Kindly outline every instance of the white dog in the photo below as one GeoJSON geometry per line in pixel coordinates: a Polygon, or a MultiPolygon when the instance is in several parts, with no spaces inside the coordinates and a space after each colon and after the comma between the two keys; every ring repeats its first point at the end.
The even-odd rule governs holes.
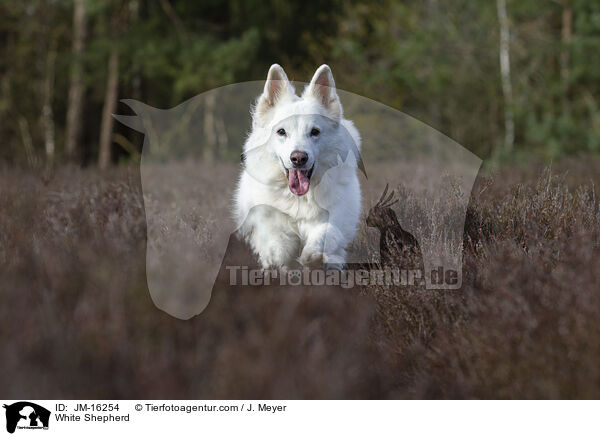
{"type": "Polygon", "coordinates": [[[330,68],[326,65],[319,67],[301,97],[297,96],[282,67],[274,63],[269,70],[263,93],[259,96],[252,113],[253,120],[251,132],[244,146],[244,167],[235,194],[235,208],[234,213],[239,235],[249,244],[264,268],[286,268],[297,262],[311,267],[342,268],[346,260],[346,248],[355,236],[359,221],[361,206],[361,196],[357,168],[360,158],[360,137],[352,122],[343,118],[343,112],[330,68]]]}

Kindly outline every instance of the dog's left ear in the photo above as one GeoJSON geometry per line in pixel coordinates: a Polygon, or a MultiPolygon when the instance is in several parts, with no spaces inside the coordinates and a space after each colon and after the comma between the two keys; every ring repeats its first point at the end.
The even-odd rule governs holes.
{"type": "Polygon", "coordinates": [[[342,114],[342,108],[336,89],[335,84],[331,70],[329,66],[324,64],[318,68],[303,95],[304,96],[310,95],[316,98],[325,108],[331,117],[337,121],[341,120],[342,114]]]}

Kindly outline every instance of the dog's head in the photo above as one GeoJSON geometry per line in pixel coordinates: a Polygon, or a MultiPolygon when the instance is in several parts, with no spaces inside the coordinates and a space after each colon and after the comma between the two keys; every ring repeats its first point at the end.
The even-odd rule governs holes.
{"type": "Polygon", "coordinates": [[[253,112],[253,131],[259,134],[263,157],[275,160],[279,168],[281,178],[285,177],[292,193],[299,196],[306,194],[310,188],[311,179],[317,168],[326,159],[331,160],[332,146],[339,141],[340,122],[342,118],[342,107],[336,91],[334,80],[330,69],[326,64],[319,67],[301,96],[297,96],[293,87],[281,66],[274,64],[269,71],[263,92],[259,97],[253,112]]]}

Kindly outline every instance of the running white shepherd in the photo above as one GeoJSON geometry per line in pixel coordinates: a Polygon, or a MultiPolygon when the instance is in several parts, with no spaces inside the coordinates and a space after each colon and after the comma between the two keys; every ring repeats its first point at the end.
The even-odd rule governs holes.
{"type": "Polygon", "coordinates": [[[235,194],[235,216],[239,235],[249,244],[264,268],[284,268],[299,264],[312,267],[342,268],[346,260],[346,248],[355,236],[360,218],[361,196],[357,168],[360,157],[360,136],[352,122],[343,118],[343,112],[330,68],[326,65],[320,66],[301,97],[297,96],[282,67],[274,63],[269,70],[263,93],[259,97],[252,113],[253,119],[252,130],[244,146],[244,167],[235,194]]]}

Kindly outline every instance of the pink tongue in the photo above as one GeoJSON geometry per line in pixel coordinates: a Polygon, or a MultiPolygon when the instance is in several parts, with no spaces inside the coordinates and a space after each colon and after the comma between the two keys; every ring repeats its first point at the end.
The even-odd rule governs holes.
{"type": "Polygon", "coordinates": [[[310,182],[305,172],[297,169],[289,169],[289,175],[288,183],[291,190],[294,194],[299,195],[305,195],[309,188],[310,182]]]}

